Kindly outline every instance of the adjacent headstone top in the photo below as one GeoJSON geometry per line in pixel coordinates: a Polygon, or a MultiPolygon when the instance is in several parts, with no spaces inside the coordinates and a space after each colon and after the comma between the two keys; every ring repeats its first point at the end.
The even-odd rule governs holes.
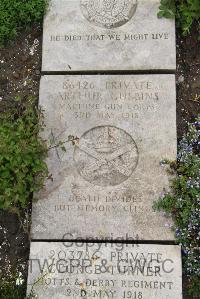
{"type": "Polygon", "coordinates": [[[43,48],[43,58],[42,71],[105,71],[128,70],[175,70],[176,66],[175,39],[175,24],[173,20],[165,19],[158,19],[157,14],[160,0],[58,0],[51,0],[50,7],[44,21],[43,48]]]}
{"type": "Polygon", "coordinates": [[[173,240],[174,236],[168,219],[152,209],[153,201],[158,199],[164,188],[168,188],[169,182],[166,169],[159,164],[162,159],[176,160],[176,112],[174,108],[176,104],[175,87],[175,75],[114,75],[96,76],[90,75],[88,76],[44,76],[41,81],[40,96],[40,104],[44,110],[46,126],[43,137],[51,142],[47,163],[49,167],[50,177],[43,191],[39,194],[40,200],[33,204],[32,227],[32,238],[37,239],[70,239],[74,238],[89,239],[112,239],[121,238],[125,239],[166,240],[173,240]],[[68,142],[68,135],[77,136],[79,140],[74,143],[68,142]],[[60,141],[65,143],[66,152],[56,146],[60,141]]]}
{"type": "Polygon", "coordinates": [[[39,243],[35,242],[31,244],[28,283],[28,295],[33,290],[37,298],[44,299],[49,298],[53,299],[72,298],[125,299],[182,299],[182,280],[181,257],[181,250],[179,246],[155,245],[129,245],[122,243],[116,244],[100,243],[96,244],[86,243],[39,243]]]}

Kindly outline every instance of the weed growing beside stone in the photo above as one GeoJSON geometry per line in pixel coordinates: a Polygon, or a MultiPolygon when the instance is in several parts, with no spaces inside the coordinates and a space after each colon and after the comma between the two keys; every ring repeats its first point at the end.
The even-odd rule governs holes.
{"type": "Polygon", "coordinates": [[[19,273],[8,276],[5,277],[4,275],[2,278],[0,274],[0,299],[32,299],[37,298],[34,293],[34,288],[31,292],[30,295],[26,296],[26,287],[27,289],[26,281],[23,277],[21,272],[17,272],[19,273]]]}
{"type": "Polygon", "coordinates": [[[188,125],[188,132],[183,137],[180,143],[179,148],[177,164],[170,164],[177,174],[176,178],[173,180],[172,191],[171,193],[165,193],[154,206],[156,209],[164,211],[168,216],[172,215],[174,219],[174,227],[177,243],[181,245],[183,250],[183,261],[184,271],[189,280],[189,292],[195,296],[200,293],[200,272],[199,265],[200,261],[199,256],[200,232],[200,118],[198,118],[196,122],[188,125]]]}
{"type": "Polygon", "coordinates": [[[46,9],[47,4],[46,0],[31,0],[27,1],[21,0],[1,0],[0,3],[0,47],[8,41],[16,37],[17,34],[20,30],[25,28],[33,23],[37,23],[42,21],[44,13],[46,9]]]}
{"type": "Polygon", "coordinates": [[[12,299],[16,299],[16,298],[20,299],[24,299],[24,295],[26,291],[26,285],[20,274],[20,277],[16,276],[18,275],[12,275],[14,276],[4,277],[0,277],[0,298],[3,299],[8,299],[6,298],[12,299]]]}
{"type": "Polygon", "coordinates": [[[42,112],[37,107],[32,98],[30,98],[24,103],[19,99],[17,100],[15,107],[0,115],[0,150],[1,154],[0,159],[0,208],[10,211],[17,212],[19,209],[27,207],[31,196],[43,186],[44,180],[47,177],[48,171],[46,164],[44,160],[47,154],[47,147],[45,142],[39,137],[39,132],[43,129],[42,112]]]}
{"type": "Polygon", "coordinates": [[[161,4],[159,8],[160,10],[157,17],[161,17],[172,18],[176,17],[178,28],[179,26],[182,30],[184,35],[185,35],[189,34],[191,29],[194,22],[197,22],[200,30],[200,1],[198,0],[161,0],[160,2],[161,4]]]}

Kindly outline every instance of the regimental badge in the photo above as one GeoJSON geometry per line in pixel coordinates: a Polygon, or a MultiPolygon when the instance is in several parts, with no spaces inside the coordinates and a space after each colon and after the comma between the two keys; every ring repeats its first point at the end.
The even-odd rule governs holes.
{"type": "Polygon", "coordinates": [[[86,19],[95,25],[109,29],[122,26],[126,23],[132,18],[135,13],[137,6],[137,0],[81,0],[81,9],[86,19]]]}
{"type": "Polygon", "coordinates": [[[83,134],[78,143],[75,147],[74,156],[76,167],[80,175],[87,181],[95,185],[102,186],[114,186],[120,184],[128,179],[136,168],[138,163],[138,151],[136,143],[130,135],[122,129],[112,126],[100,126],[92,129],[83,134]]]}

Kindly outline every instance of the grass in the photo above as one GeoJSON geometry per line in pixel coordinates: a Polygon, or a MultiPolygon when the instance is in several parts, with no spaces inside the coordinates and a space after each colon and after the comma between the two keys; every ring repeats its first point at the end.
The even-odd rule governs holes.
{"type": "Polygon", "coordinates": [[[47,7],[47,0],[1,0],[0,3],[0,47],[1,47],[10,41],[13,40],[20,31],[25,29],[34,23],[41,23],[45,12],[47,7]]]}

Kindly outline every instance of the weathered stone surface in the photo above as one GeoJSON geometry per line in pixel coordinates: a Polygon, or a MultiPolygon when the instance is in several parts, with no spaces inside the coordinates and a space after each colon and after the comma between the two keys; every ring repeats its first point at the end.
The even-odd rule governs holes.
{"type": "Polygon", "coordinates": [[[39,243],[35,242],[31,244],[30,261],[28,283],[28,294],[34,284],[33,290],[39,299],[84,298],[113,299],[180,299],[182,298],[181,250],[179,246],[166,245],[137,245],[98,243],[100,244],[63,243],[39,243]]]}
{"type": "Polygon", "coordinates": [[[157,19],[157,13],[160,0],[120,0],[114,1],[92,0],[51,0],[51,4],[46,16],[44,23],[43,50],[43,71],[105,71],[122,70],[175,70],[176,66],[175,41],[175,25],[173,20],[165,19],[157,19]]]}
{"type": "Polygon", "coordinates": [[[120,75],[90,76],[44,76],[41,81],[40,98],[40,104],[45,111],[45,118],[46,128],[44,134],[45,139],[51,140],[51,148],[49,152],[48,162],[51,179],[48,180],[44,189],[39,195],[40,200],[33,204],[32,225],[32,238],[37,239],[69,239],[80,238],[85,239],[94,238],[103,239],[124,238],[122,239],[136,238],[148,240],[172,240],[174,236],[169,227],[169,221],[158,212],[153,212],[152,205],[169,183],[166,169],[160,165],[160,161],[165,158],[172,160],[176,158],[176,111],[175,80],[174,75],[120,75]],[[61,141],[66,142],[69,135],[78,136],[80,141],[74,145],[65,142],[66,152],[54,146],[61,141]]]}

